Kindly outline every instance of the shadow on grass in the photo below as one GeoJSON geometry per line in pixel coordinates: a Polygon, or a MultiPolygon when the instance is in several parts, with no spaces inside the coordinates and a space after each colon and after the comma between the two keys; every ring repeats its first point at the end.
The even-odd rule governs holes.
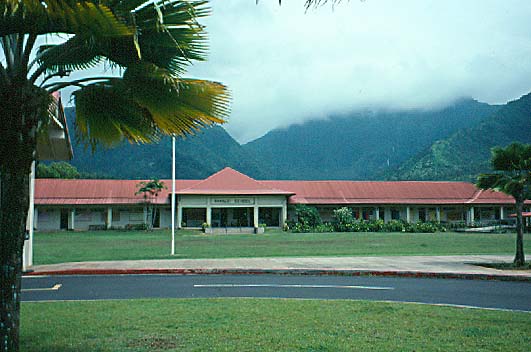
{"type": "Polygon", "coordinates": [[[509,270],[513,271],[524,270],[531,270],[531,262],[527,262],[522,266],[517,266],[513,263],[509,263],[474,263],[473,265],[490,268],[501,270],[509,270]]]}

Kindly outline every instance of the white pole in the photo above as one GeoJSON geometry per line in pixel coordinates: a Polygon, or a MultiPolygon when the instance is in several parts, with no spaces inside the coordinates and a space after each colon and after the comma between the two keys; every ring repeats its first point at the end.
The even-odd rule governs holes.
{"type": "Polygon", "coordinates": [[[171,228],[172,233],[171,250],[171,255],[175,255],[175,136],[172,136],[172,183],[171,206],[171,224],[172,230],[171,228]]]}
{"type": "Polygon", "coordinates": [[[33,238],[34,216],[34,198],[35,176],[35,161],[33,161],[31,168],[29,190],[29,207],[26,225],[26,230],[27,228],[29,234],[29,238],[24,242],[23,253],[23,271],[28,271],[33,264],[33,238]]]}

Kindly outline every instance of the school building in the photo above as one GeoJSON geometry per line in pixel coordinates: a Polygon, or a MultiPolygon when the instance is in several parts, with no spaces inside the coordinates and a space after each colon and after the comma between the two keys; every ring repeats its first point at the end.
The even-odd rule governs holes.
{"type": "MultiPolygon", "coordinates": [[[[382,219],[387,222],[393,219],[401,219],[409,222],[428,221],[473,223],[494,221],[507,218],[514,210],[514,198],[499,192],[480,190],[474,184],[465,182],[435,182],[413,181],[380,182],[376,181],[287,181],[255,180],[231,168],[226,168],[203,180],[176,180],[176,225],[180,228],[199,228],[206,222],[212,229],[247,232],[265,223],[269,228],[281,227],[289,219],[295,217],[290,205],[304,204],[316,207],[324,221],[332,221],[333,210],[342,207],[351,207],[358,219],[382,219]]],[[[158,196],[145,199],[142,195],[136,195],[138,180],[93,180],[37,179],[35,185],[35,201],[34,228],[39,231],[72,230],[85,230],[93,228],[117,228],[143,223],[147,220],[149,203],[155,207],[155,228],[171,228],[171,180],[164,180],[167,189],[161,191],[158,196]]]]}

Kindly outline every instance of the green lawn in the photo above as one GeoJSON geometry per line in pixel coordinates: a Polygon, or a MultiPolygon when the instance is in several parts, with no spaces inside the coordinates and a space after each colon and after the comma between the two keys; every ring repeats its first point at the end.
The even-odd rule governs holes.
{"type": "Polygon", "coordinates": [[[351,301],[243,299],[159,299],[154,300],[36,303],[22,303],[21,319],[21,351],[41,352],[56,351],[66,352],[113,351],[459,351],[529,351],[531,344],[531,313],[487,311],[408,304],[351,301]]]}
{"type": "MultiPolygon", "coordinates": [[[[515,235],[511,233],[503,234],[482,234],[446,233],[424,234],[396,233],[341,233],[297,234],[271,231],[263,235],[207,235],[191,231],[179,231],[176,237],[176,257],[170,257],[170,232],[165,230],[152,232],[127,232],[113,231],[36,233],[34,241],[35,265],[77,261],[119,260],[138,259],[261,257],[288,256],[374,256],[397,255],[454,255],[477,254],[514,254],[515,235]]],[[[526,251],[531,253],[531,235],[527,234],[525,238],[526,251]]]]}

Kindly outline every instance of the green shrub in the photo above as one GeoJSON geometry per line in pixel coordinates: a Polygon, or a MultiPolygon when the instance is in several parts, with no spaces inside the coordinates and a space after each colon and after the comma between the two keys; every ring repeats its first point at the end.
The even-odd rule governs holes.
{"type": "Polygon", "coordinates": [[[318,225],[314,228],[312,232],[322,233],[333,232],[334,232],[334,227],[332,224],[328,223],[323,223],[325,224],[318,225]]]}
{"type": "Polygon", "coordinates": [[[309,227],[314,228],[322,223],[322,221],[318,211],[315,207],[311,207],[303,204],[298,204],[295,208],[296,213],[297,217],[297,222],[301,224],[309,227]]]}
{"type": "Polygon", "coordinates": [[[350,231],[355,220],[351,209],[346,207],[341,207],[343,208],[335,209],[333,212],[334,223],[333,228],[334,226],[335,231],[341,232],[345,232],[350,231]]]}
{"type": "Polygon", "coordinates": [[[304,224],[296,222],[291,226],[290,227],[292,232],[295,233],[306,233],[311,232],[315,229],[305,224],[304,224]]]}
{"type": "Polygon", "coordinates": [[[383,231],[388,232],[404,232],[406,229],[406,224],[404,221],[400,220],[390,220],[389,222],[385,223],[383,227],[383,231]]]}
{"type": "Polygon", "coordinates": [[[372,220],[368,221],[368,231],[371,232],[378,232],[383,231],[385,224],[384,220],[380,219],[376,220],[372,220]]]}

